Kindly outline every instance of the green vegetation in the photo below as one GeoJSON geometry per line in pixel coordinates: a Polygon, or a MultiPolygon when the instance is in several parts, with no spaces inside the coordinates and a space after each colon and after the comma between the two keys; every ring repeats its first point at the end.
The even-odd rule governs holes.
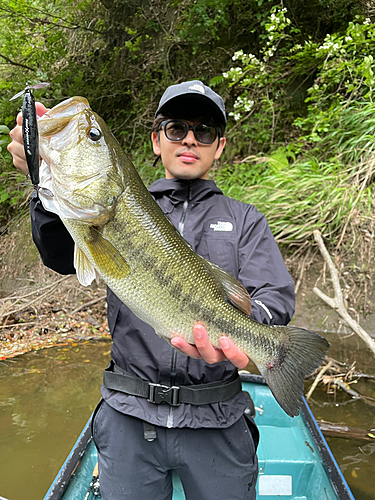
{"type": "Polygon", "coordinates": [[[375,83],[373,55],[375,51],[375,11],[370,2],[354,0],[195,0],[158,2],[142,0],[60,0],[0,0],[0,149],[0,225],[16,214],[25,195],[25,186],[21,185],[5,147],[7,127],[12,128],[22,100],[9,102],[9,98],[28,84],[49,80],[50,87],[34,92],[48,107],[69,96],[84,95],[107,122],[130,156],[147,184],[159,177],[163,167],[153,167],[153,155],[149,138],[154,110],[166,85],[187,79],[198,78],[211,85],[226,99],[228,112],[227,147],[213,174],[225,193],[256,205],[267,217],[279,242],[301,246],[309,240],[314,229],[319,228],[328,240],[339,246],[346,241],[352,227],[368,223],[373,212],[374,144],[375,128],[373,93],[375,83]]]}
{"type": "Polygon", "coordinates": [[[263,46],[258,57],[253,54],[237,51],[232,58],[239,65],[213,79],[214,83],[224,83],[237,94],[231,114],[236,124],[232,129],[232,138],[237,150],[241,150],[246,157],[234,168],[233,163],[218,171],[217,180],[229,194],[252,203],[265,213],[278,240],[285,243],[302,244],[310,237],[314,229],[319,229],[327,239],[340,245],[350,222],[369,219],[373,205],[373,182],[375,170],[374,144],[375,140],[375,105],[372,100],[375,81],[372,55],[375,48],[375,26],[370,20],[357,17],[346,26],[342,33],[327,34],[322,42],[315,42],[309,38],[302,44],[297,42],[302,36],[301,30],[294,26],[288,16],[287,9],[275,6],[271,10],[269,18],[264,21],[263,46]],[[296,98],[304,89],[303,107],[296,98]],[[244,136],[249,140],[245,145],[244,136]]]}

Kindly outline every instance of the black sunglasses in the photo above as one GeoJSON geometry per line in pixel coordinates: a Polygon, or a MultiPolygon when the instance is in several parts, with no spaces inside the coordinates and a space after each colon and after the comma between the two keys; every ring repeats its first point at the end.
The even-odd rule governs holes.
{"type": "Polygon", "coordinates": [[[164,131],[165,135],[169,140],[178,142],[184,139],[187,135],[190,130],[193,130],[194,135],[197,141],[204,144],[213,144],[219,134],[218,128],[214,126],[201,123],[202,124],[191,125],[181,120],[167,120],[160,123],[160,128],[164,127],[164,131]]]}

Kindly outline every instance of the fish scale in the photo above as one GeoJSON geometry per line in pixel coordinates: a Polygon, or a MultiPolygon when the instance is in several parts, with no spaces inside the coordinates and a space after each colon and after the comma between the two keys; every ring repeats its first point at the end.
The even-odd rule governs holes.
{"type": "Polygon", "coordinates": [[[195,253],[164,214],[149,193],[132,165],[102,119],[93,112],[84,98],[76,97],[60,103],[39,120],[40,149],[42,156],[41,181],[53,193],[52,197],[39,193],[44,208],[60,216],[76,244],[75,263],[78,279],[87,286],[98,273],[115,294],[142,320],[152,326],[157,333],[169,341],[175,334],[194,344],[193,325],[198,322],[205,325],[212,345],[219,347],[219,337],[227,336],[254,361],[281,407],[291,416],[298,414],[302,399],[304,378],[320,364],[329,346],[326,340],[315,333],[297,327],[273,326],[257,323],[248,314],[250,297],[242,285],[230,274],[195,253]]]}

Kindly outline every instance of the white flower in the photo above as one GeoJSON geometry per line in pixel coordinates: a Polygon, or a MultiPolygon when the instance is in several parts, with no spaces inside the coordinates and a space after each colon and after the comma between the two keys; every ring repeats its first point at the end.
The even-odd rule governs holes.
{"type": "Polygon", "coordinates": [[[245,111],[250,111],[254,104],[254,101],[250,100],[248,100],[248,101],[244,106],[245,111]]]}
{"type": "Polygon", "coordinates": [[[241,57],[244,55],[243,50],[238,50],[240,51],[235,52],[232,58],[233,61],[243,58],[241,57]]]}
{"type": "Polygon", "coordinates": [[[238,121],[241,117],[240,113],[235,113],[231,112],[230,111],[229,116],[233,116],[235,121],[238,121]]]}
{"type": "Polygon", "coordinates": [[[239,96],[234,104],[234,109],[243,108],[246,112],[250,111],[254,104],[254,101],[247,99],[249,98],[239,96]]]}

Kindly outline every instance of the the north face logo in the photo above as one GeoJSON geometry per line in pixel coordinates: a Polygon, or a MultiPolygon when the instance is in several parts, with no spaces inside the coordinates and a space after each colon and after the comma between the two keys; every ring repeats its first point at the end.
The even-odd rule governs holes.
{"type": "Polygon", "coordinates": [[[215,224],[210,224],[210,228],[214,230],[215,231],[219,231],[228,232],[233,230],[233,225],[231,222],[227,222],[219,221],[215,224]]]}
{"type": "Polygon", "coordinates": [[[189,87],[190,90],[194,90],[200,92],[200,93],[205,94],[205,90],[203,86],[196,84],[194,85],[189,87]]]}

